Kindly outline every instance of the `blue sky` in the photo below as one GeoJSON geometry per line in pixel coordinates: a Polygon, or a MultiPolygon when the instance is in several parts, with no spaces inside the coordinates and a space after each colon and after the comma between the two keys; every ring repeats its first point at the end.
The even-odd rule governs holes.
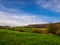
{"type": "Polygon", "coordinates": [[[60,22],[60,0],[0,0],[0,25],[4,25],[13,26],[24,26],[30,24],[39,24],[53,22],[60,22]]]}

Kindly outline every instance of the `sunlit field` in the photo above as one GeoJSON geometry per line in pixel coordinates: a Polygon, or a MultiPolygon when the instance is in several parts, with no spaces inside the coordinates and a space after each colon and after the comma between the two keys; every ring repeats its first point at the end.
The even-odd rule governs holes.
{"type": "Polygon", "coordinates": [[[36,34],[31,33],[23,32],[11,31],[13,30],[9,31],[11,30],[0,30],[0,45],[60,45],[60,37],[56,35],[46,34],[38,34],[34,33],[36,34]]]}

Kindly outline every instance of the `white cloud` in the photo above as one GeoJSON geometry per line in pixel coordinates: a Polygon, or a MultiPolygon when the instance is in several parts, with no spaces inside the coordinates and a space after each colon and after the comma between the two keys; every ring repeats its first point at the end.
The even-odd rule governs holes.
{"type": "Polygon", "coordinates": [[[8,8],[1,4],[0,3],[0,8],[1,12],[3,9],[3,11],[12,12],[19,12],[19,10],[11,8],[8,8]]]}
{"type": "Polygon", "coordinates": [[[26,14],[16,14],[18,15],[14,14],[5,12],[0,11],[0,25],[4,25],[13,26],[24,26],[30,24],[36,24],[47,23],[42,20],[40,18],[39,20],[37,16],[26,14]]]}
{"type": "MultiPolygon", "coordinates": [[[[55,18],[54,19],[50,17],[47,17],[47,16],[41,16],[41,15],[40,16],[37,16],[38,15],[26,14],[26,13],[21,13],[21,12],[20,13],[17,13],[17,12],[20,12],[17,10],[16,9],[7,8],[6,7],[0,4],[0,25],[7,25],[7,26],[24,26],[29,24],[42,24],[42,23],[46,23],[51,20],[51,19],[54,20],[55,18]],[[10,11],[10,12],[5,12],[5,11],[10,11]],[[16,12],[16,13],[11,13],[11,12],[16,12]],[[3,9],[1,10],[1,9],[3,9]],[[6,10],[4,11],[4,10],[6,10]],[[2,11],[3,10],[3,11],[2,11]],[[47,20],[47,21],[46,21],[47,20]]],[[[47,6],[45,6],[46,8],[47,6]]],[[[47,5],[48,5],[48,4],[47,5]]]]}
{"type": "Polygon", "coordinates": [[[42,7],[45,8],[46,8],[53,11],[58,12],[60,12],[60,0],[37,0],[37,4],[42,7]]]}

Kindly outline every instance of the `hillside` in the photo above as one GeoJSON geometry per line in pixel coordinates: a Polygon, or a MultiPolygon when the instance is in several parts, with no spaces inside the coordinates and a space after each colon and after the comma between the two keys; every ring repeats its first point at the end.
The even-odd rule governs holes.
{"type": "MultiPolygon", "coordinates": [[[[25,27],[32,28],[47,28],[49,24],[30,24],[26,26],[16,26],[18,27],[22,27],[27,28],[25,27]]],[[[55,22],[57,23],[51,23],[53,24],[60,28],[60,22],[55,22]]],[[[9,28],[9,26],[0,26],[0,28],[9,28]]]]}
{"type": "MultiPolygon", "coordinates": [[[[29,27],[40,28],[47,28],[49,24],[31,24],[26,27],[29,27]]],[[[60,27],[60,22],[55,22],[57,23],[51,23],[57,26],[58,27],[60,27]]]]}
{"type": "Polygon", "coordinates": [[[27,33],[18,32],[14,31],[11,31],[7,30],[9,31],[5,30],[0,30],[0,45],[60,45],[60,37],[55,35],[43,34],[39,34],[27,33]]]}

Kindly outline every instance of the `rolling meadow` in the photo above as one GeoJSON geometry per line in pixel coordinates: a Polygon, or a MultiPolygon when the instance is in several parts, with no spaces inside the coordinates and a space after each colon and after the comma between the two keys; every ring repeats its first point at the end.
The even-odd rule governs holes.
{"type": "Polygon", "coordinates": [[[48,28],[43,28],[29,27],[12,27],[4,26],[0,26],[0,45],[60,45],[60,35],[59,37],[60,33],[59,30],[55,32],[56,28],[55,29],[55,24],[54,27],[51,23],[48,28]]]}

